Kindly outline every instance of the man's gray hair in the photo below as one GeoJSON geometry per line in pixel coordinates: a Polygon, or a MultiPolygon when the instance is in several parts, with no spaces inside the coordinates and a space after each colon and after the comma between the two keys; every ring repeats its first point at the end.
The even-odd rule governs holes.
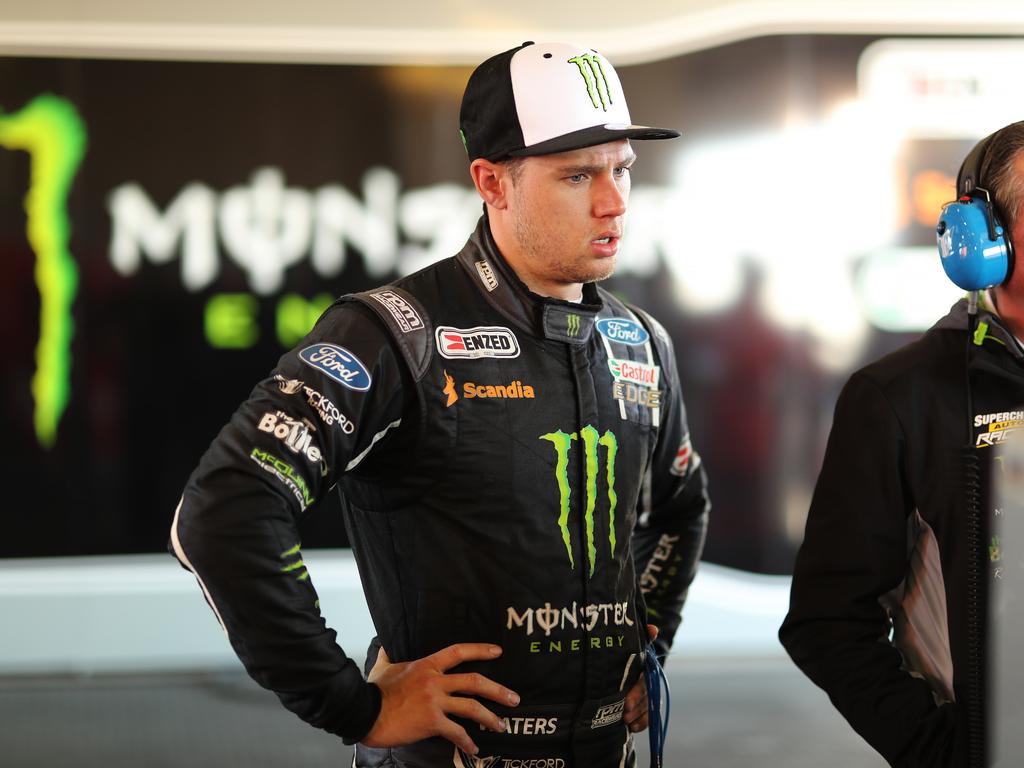
{"type": "Polygon", "coordinates": [[[1007,230],[1012,230],[1015,222],[1021,214],[1021,206],[1024,201],[1024,174],[1015,168],[1015,164],[1024,148],[1024,121],[1019,121],[1000,129],[992,139],[979,174],[983,186],[991,192],[1000,211],[1007,220],[1003,222],[1007,230]]]}

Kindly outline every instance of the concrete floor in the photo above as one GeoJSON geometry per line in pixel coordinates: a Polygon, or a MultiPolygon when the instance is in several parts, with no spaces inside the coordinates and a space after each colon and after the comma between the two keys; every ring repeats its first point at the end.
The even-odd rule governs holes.
{"type": "MultiPolygon", "coordinates": [[[[0,677],[0,764],[8,768],[119,768],[123,766],[219,768],[271,766],[275,768],[327,766],[341,768],[349,764],[352,752],[340,740],[305,725],[279,705],[277,699],[234,670],[216,674],[70,677],[0,677]]],[[[773,768],[884,768],[885,762],[859,739],[833,710],[827,699],[785,659],[685,659],[674,660],[668,667],[673,706],[666,765],[693,768],[773,768]]],[[[646,734],[639,740],[641,768],[647,767],[646,734]]]]}

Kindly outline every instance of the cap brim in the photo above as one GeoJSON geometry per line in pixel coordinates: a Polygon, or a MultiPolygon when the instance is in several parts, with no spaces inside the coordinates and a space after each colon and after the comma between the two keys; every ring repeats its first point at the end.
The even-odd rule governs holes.
{"type": "Polygon", "coordinates": [[[677,138],[681,132],[671,129],[634,125],[613,126],[605,125],[597,125],[508,152],[509,157],[523,157],[550,154],[574,150],[623,139],[654,140],[677,138]]]}

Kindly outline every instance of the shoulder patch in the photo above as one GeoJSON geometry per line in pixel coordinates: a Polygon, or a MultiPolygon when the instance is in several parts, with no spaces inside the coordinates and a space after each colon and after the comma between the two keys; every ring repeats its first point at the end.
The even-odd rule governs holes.
{"type": "Polygon", "coordinates": [[[357,301],[372,310],[384,323],[402,354],[415,381],[421,380],[426,373],[432,351],[433,328],[428,314],[418,300],[410,293],[396,286],[388,286],[383,288],[346,296],[342,300],[357,301]]]}
{"type": "Polygon", "coordinates": [[[423,320],[412,305],[393,290],[369,291],[368,296],[378,302],[388,310],[398,327],[404,334],[424,327],[423,320]]]}

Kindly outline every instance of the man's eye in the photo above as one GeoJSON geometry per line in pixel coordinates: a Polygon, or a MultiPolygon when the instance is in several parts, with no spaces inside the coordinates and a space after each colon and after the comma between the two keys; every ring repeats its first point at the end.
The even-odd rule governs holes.
{"type": "Polygon", "coordinates": [[[581,174],[574,174],[566,178],[572,183],[577,184],[582,183],[585,179],[585,174],[579,173],[581,174]]]}
{"type": "Polygon", "coordinates": [[[629,173],[630,169],[628,166],[621,166],[623,167],[618,167],[614,169],[615,174],[617,177],[621,177],[625,176],[629,173]]]}

